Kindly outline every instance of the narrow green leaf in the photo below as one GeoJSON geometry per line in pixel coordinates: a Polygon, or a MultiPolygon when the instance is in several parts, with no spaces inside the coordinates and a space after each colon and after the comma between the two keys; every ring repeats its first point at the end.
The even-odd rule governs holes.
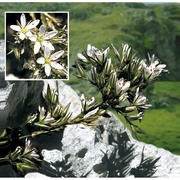
{"type": "Polygon", "coordinates": [[[80,77],[86,78],[86,73],[83,68],[80,64],[76,62],[76,66],[78,70],[80,75],[82,76],[80,77]]]}
{"type": "Polygon", "coordinates": [[[121,57],[118,51],[112,43],[111,45],[113,48],[115,54],[120,61],[121,61],[121,57]]]}

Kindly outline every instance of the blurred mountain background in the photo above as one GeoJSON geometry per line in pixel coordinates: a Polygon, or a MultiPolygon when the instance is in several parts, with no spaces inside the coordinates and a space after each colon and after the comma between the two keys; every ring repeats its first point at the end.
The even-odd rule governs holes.
{"type": "MultiPolygon", "coordinates": [[[[149,101],[154,107],[148,110],[140,126],[147,134],[139,137],[140,140],[147,143],[151,143],[159,147],[162,147],[176,154],[180,154],[180,85],[180,3],[162,3],[158,4],[140,3],[96,3],[38,3],[0,3],[0,22],[1,26],[0,33],[0,38],[4,39],[5,35],[4,26],[4,13],[7,11],[69,11],[69,62],[70,74],[69,81],[65,82],[69,84],[76,90],[79,95],[84,92],[85,92],[87,96],[95,96],[98,100],[100,97],[95,88],[91,86],[86,82],[79,80],[74,76],[75,72],[74,68],[72,66],[77,58],[77,53],[87,49],[87,44],[91,44],[100,49],[108,47],[113,43],[117,49],[121,49],[123,43],[128,43],[142,60],[143,59],[147,58],[148,54],[155,54],[161,61],[163,63],[167,64],[167,68],[170,73],[163,75],[160,79],[160,81],[153,85],[145,92],[149,96],[149,101]]],[[[122,121],[124,121],[122,117],[120,117],[122,121]]]]}

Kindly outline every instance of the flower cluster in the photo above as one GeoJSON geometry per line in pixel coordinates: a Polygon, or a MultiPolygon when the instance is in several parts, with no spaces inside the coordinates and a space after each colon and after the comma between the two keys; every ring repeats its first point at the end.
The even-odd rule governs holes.
{"type": "Polygon", "coordinates": [[[166,66],[165,64],[160,64],[159,59],[155,57],[154,53],[151,58],[149,55],[149,62],[147,65],[145,61],[142,61],[142,65],[144,70],[144,74],[145,80],[149,83],[154,82],[152,81],[156,80],[156,77],[157,79],[159,75],[163,72],[168,72],[168,70],[164,69],[166,66]]]}
{"type": "Polygon", "coordinates": [[[32,146],[32,141],[31,143],[30,139],[26,138],[25,141],[25,147],[17,146],[15,150],[7,155],[5,159],[8,163],[9,162],[14,166],[16,166],[17,170],[22,173],[26,173],[33,170],[37,170],[38,168],[38,162],[40,162],[40,155],[38,153],[37,149],[32,146]]]}
{"type": "MultiPolygon", "coordinates": [[[[14,53],[16,51],[16,57],[20,57],[28,51],[30,47],[31,52],[27,58],[23,66],[24,69],[28,69],[32,71],[30,78],[40,79],[49,78],[61,78],[66,79],[68,74],[67,67],[67,44],[63,43],[68,40],[67,39],[66,29],[63,30],[63,32],[59,31],[59,27],[56,29],[48,31],[53,27],[48,27],[47,23],[42,20],[42,24],[40,24],[41,20],[39,19],[32,21],[27,22],[26,17],[23,12],[20,17],[20,22],[16,21],[18,25],[10,25],[10,28],[16,32],[15,36],[16,42],[15,40],[16,48],[18,43],[20,48],[16,49],[17,48],[13,49],[14,53]],[[45,57],[40,57],[42,53],[45,57]],[[64,36],[66,39],[61,40],[64,36]],[[26,47],[28,43],[30,46],[26,47]],[[40,25],[41,26],[38,28],[36,27],[40,25]],[[55,53],[52,51],[56,51],[55,53]]],[[[47,13],[41,13],[45,16],[47,13]]],[[[48,13],[48,18],[50,16],[48,13]]],[[[55,17],[50,17],[53,18],[55,17]]]]}
{"type": "MultiPolygon", "coordinates": [[[[77,54],[78,58],[76,65],[79,74],[76,76],[88,81],[92,84],[96,86],[101,93],[102,97],[102,101],[98,104],[93,104],[94,100],[85,99],[84,96],[85,95],[81,96],[81,100],[84,106],[88,106],[90,110],[97,108],[105,110],[104,113],[106,113],[109,108],[113,109],[124,116],[126,120],[129,124],[134,134],[143,132],[138,126],[133,123],[134,120],[138,120],[141,121],[144,115],[145,110],[151,107],[145,95],[143,95],[143,90],[147,88],[147,86],[155,81],[163,72],[167,72],[167,70],[163,69],[167,66],[164,64],[160,64],[160,62],[154,55],[147,60],[142,60],[132,53],[132,48],[127,44],[122,45],[122,51],[121,53],[112,45],[113,50],[118,60],[118,64],[114,63],[112,58],[109,57],[110,48],[109,47],[104,50],[100,50],[93,46],[88,43],[87,49],[83,52],[77,54]]],[[[86,111],[85,107],[83,111],[86,111]]]]}

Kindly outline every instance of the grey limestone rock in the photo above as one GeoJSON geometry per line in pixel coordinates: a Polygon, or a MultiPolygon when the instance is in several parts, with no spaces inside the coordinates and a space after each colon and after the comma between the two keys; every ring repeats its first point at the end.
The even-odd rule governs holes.
{"type": "Polygon", "coordinates": [[[25,178],[48,178],[48,176],[42,174],[37,172],[33,172],[35,173],[29,173],[25,175],[25,178]]]}
{"type": "Polygon", "coordinates": [[[23,120],[23,118],[29,112],[34,109],[37,109],[38,105],[39,103],[40,105],[40,99],[42,88],[42,83],[21,81],[19,82],[7,82],[7,86],[4,88],[0,88],[0,113],[1,117],[0,122],[2,128],[6,126],[17,127],[21,123],[20,119],[23,120]]]}
{"type": "Polygon", "coordinates": [[[4,77],[5,65],[5,47],[4,42],[2,39],[0,42],[0,95],[0,124],[1,128],[3,128],[7,126],[15,127],[19,125],[21,123],[20,119],[23,119],[23,116],[25,116],[27,112],[37,108],[37,107],[40,103],[41,93],[42,95],[43,82],[39,81],[40,82],[32,81],[5,81],[4,77]]]}
{"type": "MultiPolygon", "coordinates": [[[[161,148],[158,148],[153,145],[143,143],[135,140],[131,137],[130,133],[122,123],[113,115],[111,115],[112,117],[108,119],[101,119],[100,122],[101,123],[100,128],[98,127],[95,128],[82,125],[83,124],[70,125],[65,128],[61,142],[62,142],[62,147],[58,149],[49,150],[45,149],[42,150],[42,154],[46,162],[50,163],[52,170],[56,169],[61,175],[61,166],[59,166],[54,162],[62,162],[63,158],[68,158],[67,162],[70,163],[70,169],[75,177],[84,177],[82,176],[91,177],[106,177],[107,173],[105,172],[104,163],[103,159],[105,155],[110,156],[114,148],[113,144],[109,144],[107,140],[104,140],[104,135],[106,130],[106,135],[109,140],[110,134],[117,137],[117,133],[123,135],[124,140],[130,145],[134,144],[134,151],[133,153],[135,156],[130,165],[130,169],[135,168],[140,164],[141,159],[143,150],[144,158],[150,158],[155,159],[159,157],[161,158],[157,162],[157,170],[153,176],[156,177],[166,177],[171,178],[176,177],[180,178],[180,157],[169,152],[161,148]],[[98,166],[99,170],[96,170],[98,166]]],[[[133,177],[130,173],[128,176],[133,177]]]]}
{"type": "MultiPolygon", "coordinates": [[[[120,120],[114,115],[110,113],[111,118],[99,118],[100,126],[96,127],[88,127],[82,124],[68,125],[64,130],[61,138],[56,137],[57,141],[61,141],[62,144],[61,147],[49,150],[47,149],[42,149],[42,154],[46,162],[50,163],[50,167],[55,170],[61,174],[61,170],[63,167],[57,165],[55,162],[62,162],[63,158],[66,158],[68,163],[70,164],[69,171],[72,171],[75,177],[81,177],[85,176],[90,177],[106,177],[108,173],[105,173],[103,162],[103,158],[107,155],[109,157],[113,151],[115,146],[111,141],[110,137],[112,136],[116,139],[120,134],[129,146],[134,144],[134,150],[133,154],[135,155],[130,165],[130,169],[138,167],[140,163],[142,156],[142,151],[145,158],[149,158],[156,159],[160,157],[156,164],[157,166],[157,170],[154,175],[156,177],[180,177],[180,156],[175,155],[161,148],[158,148],[153,145],[143,143],[133,139],[130,132],[120,120]]],[[[62,82],[55,82],[60,86],[56,86],[60,96],[63,95],[59,99],[62,104],[66,99],[67,103],[72,100],[74,104],[70,109],[70,111],[76,111],[80,113],[81,105],[79,98],[75,93],[71,93],[73,90],[62,82]]],[[[132,176],[130,173],[129,175],[131,178],[132,176]]]]}

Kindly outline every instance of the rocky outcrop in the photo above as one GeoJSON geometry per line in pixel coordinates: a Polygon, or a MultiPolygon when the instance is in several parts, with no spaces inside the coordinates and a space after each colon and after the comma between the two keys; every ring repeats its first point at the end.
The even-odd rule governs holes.
{"type": "Polygon", "coordinates": [[[43,86],[43,82],[39,81],[40,82],[34,81],[5,81],[5,77],[4,73],[5,67],[5,55],[4,42],[2,39],[0,42],[0,74],[1,72],[0,81],[0,127],[3,128],[7,126],[14,127],[19,126],[21,123],[20,119],[23,120],[23,117],[26,118],[26,115],[34,109],[37,109],[37,107],[40,103],[40,99],[42,92],[43,86]]]}
{"type": "MultiPolygon", "coordinates": [[[[129,147],[132,147],[131,161],[129,163],[129,169],[126,174],[126,176],[133,176],[137,177],[149,174],[144,170],[148,169],[150,174],[154,170],[153,177],[180,177],[180,157],[173,154],[161,148],[158,148],[152,145],[143,143],[133,139],[130,132],[116,116],[110,113],[111,117],[109,118],[99,118],[99,126],[95,127],[89,127],[81,124],[69,125],[64,129],[64,131],[52,136],[43,136],[37,140],[44,160],[44,165],[41,173],[48,175],[46,176],[65,177],[107,177],[112,175],[110,168],[108,164],[110,162],[118,163],[121,159],[118,155],[118,153],[124,156],[131,152],[129,147]],[[112,154],[116,151],[117,155],[112,159],[112,154]],[[156,162],[154,166],[150,163],[156,162]],[[141,161],[144,160],[144,165],[141,161]],[[122,149],[116,149],[120,147],[122,149]]],[[[56,81],[56,86],[51,84],[51,87],[57,88],[60,97],[59,102],[64,105],[68,103],[64,103],[64,99],[74,102],[70,109],[74,113],[79,112],[81,107],[80,104],[80,98],[74,93],[72,89],[61,81],[56,81]]],[[[117,178],[118,174],[114,169],[114,176],[117,178]]],[[[46,88],[48,82],[45,82],[44,91],[46,88]]]]}

